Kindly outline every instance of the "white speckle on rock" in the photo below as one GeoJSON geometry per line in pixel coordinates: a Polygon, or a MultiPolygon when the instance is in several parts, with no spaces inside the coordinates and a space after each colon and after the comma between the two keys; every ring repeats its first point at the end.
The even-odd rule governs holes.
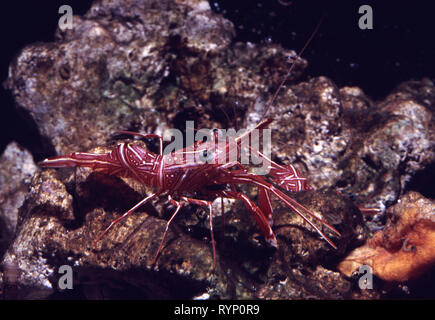
{"type": "Polygon", "coordinates": [[[315,143],[313,146],[313,153],[316,153],[314,154],[320,153],[323,149],[323,147],[321,143],[315,143]]]}

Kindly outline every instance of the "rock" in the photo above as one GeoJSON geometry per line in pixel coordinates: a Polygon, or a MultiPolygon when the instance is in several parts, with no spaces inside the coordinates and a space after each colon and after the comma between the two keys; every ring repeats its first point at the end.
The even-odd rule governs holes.
{"type": "Polygon", "coordinates": [[[31,177],[38,169],[34,162],[31,154],[16,143],[12,141],[6,148],[0,159],[0,236],[0,256],[3,254],[12,239],[15,232],[18,216],[18,211],[21,206],[28,191],[31,177]]]}
{"type": "Polygon", "coordinates": [[[404,282],[416,279],[435,266],[435,202],[425,198],[415,192],[410,192],[400,198],[399,203],[388,209],[388,220],[384,230],[376,232],[373,237],[365,245],[354,250],[341,262],[338,268],[344,274],[348,276],[359,269],[360,265],[367,265],[372,268],[374,274],[385,281],[394,282],[404,282]]]}
{"type": "Polygon", "coordinates": [[[353,160],[349,159],[351,165],[348,169],[353,175],[345,174],[345,177],[354,177],[348,180],[353,182],[352,187],[349,185],[342,190],[357,195],[367,203],[377,207],[383,208],[394,203],[405,188],[406,184],[415,173],[434,161],[435,134],[432,123],[433,116],[427,99],[434,99],[433,95],[435,91],[433,83],[429,81],[422,81],[415,85],[426,91],[426,99],[417,95],[405,95],[400,91],[404,86],[398,88],[397,92],[390,95],[378,106],[377,110],[372,109],[368,116],[373,126],[365,137],[361,147],[357,152],[357,157],[353,160]]]}
{"type": "Polygon", "coordinates": [[[334,192],[304,192],[294,196],[298,201],[308,206],[314,213],[321,212],[321,217],[333,223],[334,227],[338,227],[342,237],[338,237],[331,232],[326,235],[333,236],[332,240],[336,242],[337,250],[332,249],[326,242],[314,235],[314,233],[310,236],[305,230],[305,225],[300,217],[280,206],[275,210],[276,218],[274,224],[278,241],[278,247],[267,272],[266,282],[257,297],[268,299],[347,299],[353,295],[352,283],[338,272],[333,272],[325,267],[346,251],[347,247],[364,241],[366,234],[363,227],[361,214],[351,202],[334,192]]]}
{"type": "Polygon", "coordinates": [[[279,161],[297,164],[306,171],[313,188],[334,188],[349,196],[359,205],[384,209],[395,202],[412,176],[435,160],[435,135],[431,105],[435,99],[435,88],[432,82],[427,79],[400,86],[382,102],[375,104],[358,88],[345,87],[339,90],[329,78],[320,77],[286,88],[270,109],[270,116],[276,119],[272,136],[272,154],[276,155],[279,161]],[[412,85],[413,90],[407,88],[412,85]]]}
{"type": "Polygon", "coordinates": [[[277,274],[270,278],[270,283],[263,287],[259,293],[258,297],[262,299],[271,299],[275,300],[292,299],[307,299],[311,300],[324,299],[336,299],[351,298],[352,284],[339,273],[331,271],[320,266],[318,266],[314,271],[307,276],[302,274],[300,270],[294,268],[290,274],[285,276],[281,274],[277,274]]]}
{"type": "MultiPolygon", "coordinates": [[[[56,32],[56,42],[32,44],[24,48],[11,65],[6,85],[12,92],[19,106],[28,112],[38,126],[40,132],[54,147],[59,154],[104,145],[116,130],[129,129],[160,133],[173,126],[168,122],[177,122],[177,113],[187,108],[198,108],[197,115],[194,119],[201,128],[205,121],[197,121],[205,117],[200,105],[206,110],[211,109],[210,100],[218,101],[223,105],[234,102],[234,96],[253,99],[269,84],[272,75],[278,72],[277,67],[287,68],[287,57],[295,57],[295,52],[284,51],[274,44],[265,47],[242,44],[234,47],[228,47],[235,33],[232,24],[218,15],[212,13],[206,1],[154,1],[119,0],[106,2],[97,1],[84,17],[75,16],[72,30],[56,32]],[[256,67],[254,78],[250,73],[252,65],[256,67]]],[[[297,59],[296,76],[307,63],[301,59],[297,59]]]]}

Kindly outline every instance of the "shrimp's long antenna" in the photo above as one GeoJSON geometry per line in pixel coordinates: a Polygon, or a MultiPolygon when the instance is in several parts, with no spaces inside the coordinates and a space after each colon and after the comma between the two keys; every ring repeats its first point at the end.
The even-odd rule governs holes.
{"type": "MultiPolygon", "coordinates": [[[[292,63],[286,74],[272,97],[269,101],[265,110],[261,118],[263,120],[267,114],[271,106],[276,99],[278,94],[284,85],[291,73],[294,69],[295,67],[295,63],[292,63]]],[[[324,19],[325,15],[322,15],[316,27],[303,47],[297,55],[296,58],[300,58],[318,31],[324,19]]]]}

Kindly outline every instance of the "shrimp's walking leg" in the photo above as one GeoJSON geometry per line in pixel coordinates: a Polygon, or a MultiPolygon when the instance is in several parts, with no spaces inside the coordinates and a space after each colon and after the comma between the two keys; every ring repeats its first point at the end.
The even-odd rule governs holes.
{"type": "Polygon", "coordinates": [[[270,192],[266,189],[262,187],[258,186],[258,200],[259,206],[264,216],[265,216],[268,221],[269,225],[272,226],[273,224],[273,211],[270,198],[270,192]]]}
{"type": "Polygon", "coordinates": [[[160,244],[157,251],[156,252],[153,261],[153,263],[154,265],[160,252],[163,246],[165,237],[171,223],[179,211],[181,209],[182,205],[180,202],[173,200],[171,196],[169,196],[169,199],[172,204],[176,206],[176,207],[175,211],[167,222],[166,225],[165,230],[162,237],[160,244]]]}
{"type": "MultiPolygon", "coordinates": [[[[282,201],[290,208],[294,211],[301,217],[324,238],[333,248],[337,248],[333,242],[312,222],[299,210],[302,210],[312,217],[319,221],[329,229],[338,235],[341,235],[338,231],[325,221],[317,216],[309,210],[279,190],[271,184],[266,181],[261,177],[249,173],[237,172],[232,172],[231,176],[224,177],[222,182],[230,183],[234,184],[243,183],[251,183],[255,184],[261,188],[265,188],[268,192],[272,193],[282,201]]],[[[220,183],[222,181],[217,181],[220,183]]]]}
{"type": "Polygon", "coordinates": [[[102,232],[94,243],[94,247],[98,241],[115,225],[120,221],[136,210],[136,209],[150,201],[160,194],[157,192],[145,198],[138,203],[129,210],[119,217],[113,221],[111,223],[106,229],[102,232]]]}
{"type": "Polygon", "coordinates": [[[270,243],[272,246],[277,247],[277,241],[275,236],[268,221],[267,221],[265,213],[247,196],[241,192],[233,191],[222,191],[222,195],[226,197],[235,199],[242,200],[249,211],[253,214],[254,218],[259,226],[265,237],[266,241],[270,243]]]}
{"type": "MultiPolygon", "coordinates": [[[[212,203],[209,201],[190,198],[184,197],[179,198],[185,202],[194,204],[202,206],[207,206],[209,210],[209,215],[211,239],[212,243],[213,259],[213,268],[215,268],[216,262],[216,255],[215,242],[213,230],[212,215],[213,214],[212,207],[212,203]]],[[[158,249],[154,257],[153,264],[155,263],[160,252],[163,246],[165,237],[168,230],[169,226],[182,206],[182,205],[179,201],[175,201],[170,196],[169,199],[176,207],[175,211],[167,222],[163,236],[158,249]]]]}
{"type": "Polygon", "coordinates": [[[222,238],[224,238],[225,234],[225,212],[224,199],[225,198],[221,197],[221,213],[222,229],[222,238]]]}
{"type": "Polygon", "coordinates": [[[211,237],[212,244],[213,258],[213,269],[215,268],[216,262],[216,252],[214,235],[213,228],[213,224],[212,219],[213,217],[212,202],[204,200],[194,199],[185,197],[181,197],[182,200],[186,202],[202,206],[207,206],[209,210],[209,221],[211,237]]]}

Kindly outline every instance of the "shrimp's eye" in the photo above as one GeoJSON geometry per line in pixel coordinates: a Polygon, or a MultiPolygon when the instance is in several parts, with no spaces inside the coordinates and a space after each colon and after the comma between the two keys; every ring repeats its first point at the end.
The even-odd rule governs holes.
{"type": "Polygon", "coordinates": [[[353,279],[357,279],[360,275],[360,273],[356,270],[352,272],[351,276],[353,279]]]}

